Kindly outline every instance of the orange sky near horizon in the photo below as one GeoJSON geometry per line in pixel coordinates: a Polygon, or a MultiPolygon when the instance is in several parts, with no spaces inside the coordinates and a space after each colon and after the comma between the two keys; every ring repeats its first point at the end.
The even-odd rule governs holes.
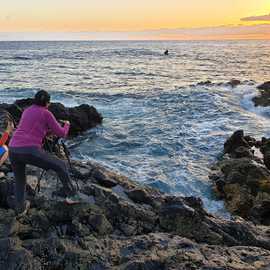
{"type": "Polygon", "coordinates": [[[239,20],[243,17],[265,15],[270,13],[270,0],[264,0],[184,0],[139,0],[135,1],[117,0],[48,0],[44,1],[30,0],[10,0],[1,3],[0,16],[0,32],[58,32],[103,31],[139,31],[153,29],[164,29],[209,27],[223,25],[248,25],[257,24],[254,22],[245,22],[239,20]]]}

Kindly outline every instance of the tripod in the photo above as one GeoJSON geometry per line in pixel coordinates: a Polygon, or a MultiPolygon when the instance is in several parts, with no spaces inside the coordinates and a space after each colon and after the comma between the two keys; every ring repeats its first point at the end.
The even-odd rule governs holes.
{"type": "MultiPolygon", "coordinates": [[[[78,177],[77,177],[80,172],[79,172],[74,168],[73,167],[70,158],[70,153],[67,147],[62,138],[57,138],[51,142],[47,139],[45,140],[44,144],[48,151],[52,154],[56,151],[53,150],[58,146],[59,149],[61,145],[62,146],[65,157],[68,162],[70,171],[70,176],[74,179],[76,183],[76,187],[77,191],[79,190],[78,177]],[[53,146],[52,144],[53,142],[53,146]]],[[[41,181],[44,175],[46,174],[47,170],[44,169],[40,175],[37,182],[36,186],[34,190],[34,196],[38,193],[40,192],[41,186],[41,181]]],[[[59,177],[57,175],[57,184],[56,189],[58,190],[59,177]]]]}

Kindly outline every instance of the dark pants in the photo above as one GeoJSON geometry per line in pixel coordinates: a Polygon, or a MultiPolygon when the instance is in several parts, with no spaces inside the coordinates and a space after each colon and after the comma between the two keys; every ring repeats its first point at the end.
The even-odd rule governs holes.
{"type": "Polygon", "coordinates": [[[65,162],[47,153],[43,150],[37,147],[9,147],[9,155],[11,163],[12,168],[14,173],[16,185],[15,190],[16,208],[23,208],[25,200],[26,175],[25,170],[27,164],[36,166],[45,170],[52,170],[56,172],[59,178],[63,185],[64,191],[67,196],[74,194],[75,190],[73,185],[65,162]]]}

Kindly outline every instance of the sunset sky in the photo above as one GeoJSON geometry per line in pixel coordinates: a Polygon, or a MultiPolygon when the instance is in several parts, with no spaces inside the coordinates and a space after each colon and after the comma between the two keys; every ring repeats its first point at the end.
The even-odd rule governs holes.
{"type": "Polygon", "coordinates": [[[194,37],[200,39],[209,39],[217,35],[221,38],[230,38],[231,33],[236,38],[270,38],[270,0],[264,0],[142,0],[131,1],[123,0],[10,0],[1,2],[0,17],[0,39],[11,37],[22,37],[35,34],[39,37],[53,35],[58,32],[67,37],[78,39],[100,39],[108,37],[114,39],[136,39],[136,37],[144,39],[188,39],[194,37]],[[219,34],[216,28],[222,28],[219,34]],[[230,32],[233,26],[234,34],[230,32]],[[189,34],[186,29],[191,29],[189,34]],[[228,28],[228,33],[224,27],[228,28]]]}

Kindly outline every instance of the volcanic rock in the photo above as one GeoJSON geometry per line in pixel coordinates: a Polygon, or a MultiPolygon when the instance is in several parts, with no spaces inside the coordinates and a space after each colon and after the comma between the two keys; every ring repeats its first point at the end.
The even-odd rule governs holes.
{"type": "Polygon", "coordinates": [[[241,81],[236,79],[233,79],[229,81],[231,82],[227,83],[232,87],[235,87],[239,85],[240,83],[241,85],[241,81]]]}
{"type": "MultiPolygon", "coordinates": [[[[102,117],[100,113],[92,106],[84,104],[76,107],[70,108],[65,107],[62,103],[51,103],[49,109],[53,113],[57,120],[69,120],[71,124],[69,134],[70,137],[76,136],[89,129],[97,126],[102,123],[102,117]]],[[[23,110],[32,105],[33,99],[27,98],[29,99],[24,99],[18,100],[13,104],[0,104],[0,108],[8,111],[13,117],[15,122],[18,123],[22,114],[23,110]]]]}
{"type": "Polygon", "coordinates": [[[261,143],[260,147],[260,151],[262,152],[264,158],[264,162],[267,168],[270,169],[270,139],[264,138],[263,137],[261,143]]]}
{"type": "Polygon", "coordinates": [[[259,90],[259,95],[257,96],[252,99],[255,105],[255,106],[259,106],[266,107],[270,105],[270,81],[269,81],[262,84],[257,87],[259,90]]]}
{"type": "Polygon", "coordinates": [[[227,153],[232,154],[235,152],[236,148],[240,147],[249,148],[250,146],[246,140],[245,140],[244,136],[244,132],[243,130],[239,130],[235,132],[234,133],[225,143],[224,146],[224,153],[227,153]]]}
{"type": "MultiPolygon", "coordinates": [[[[144,186],[140,186],[126,177],[115,173],[93,162],[82,163],[78,161],[72,161],[72,165],[83,177],[77,179],[79,185],[82,202],[76,205],[66,205],[60,197],[52,197],[51,188],[57,188],[57,180],[55,174],[47,172],[42,180],[42,188],[40,193],[33,195],[30,185],[26,195],[31,202],[31,208],[25,216],[18,218],[7,202],[12,200],[14,191],[12,179],[7,176],[1,180],[0,197],[0,269],[10,270],[21,269],[50,270],[61,269],[113,269],[167,269],[172,270],[181,269],[185,270],[196,269],[234,269],[241,270],[266,269],[270,264],[270,238],[268,226],[256,226],[243,220],[225,220],[209,214],[205,211],[201,200],[193,197],[186,198],[166,195],[157,190],[144,186]]],[[[40,170],[32,167],[27,170],[29,180],[40,174],[40,170]]],[[[262,169],[262,175],[268,176],[267,172],[262,169]]]]}
{"type": "Polygon", "coordinates": [[[257,88],[261,90],[270,90],[270,81],[269,81],[267,82],[266,82],[258,86],[257,88]]]}
{"type": "Polygon", "coordinates": [[[244,136],[244,132],[242,131],[237,131],[228,139],[224,145],[224,153],[226,153],[220,161],[214,166],[213,171],[210,177],[214,182],[216,187],[216,191],[219,197],[224,199],[226,207],[232,214],[241,216],[254,222],[260,224],[270,225],[270,148],[270,140],[265,138],[260,141],[257,141],[253,138],[249,136],[244,136]],[[259,156],[255,155],[254,147],[257,147],[257,150],[262,154],[259,156]]]}

